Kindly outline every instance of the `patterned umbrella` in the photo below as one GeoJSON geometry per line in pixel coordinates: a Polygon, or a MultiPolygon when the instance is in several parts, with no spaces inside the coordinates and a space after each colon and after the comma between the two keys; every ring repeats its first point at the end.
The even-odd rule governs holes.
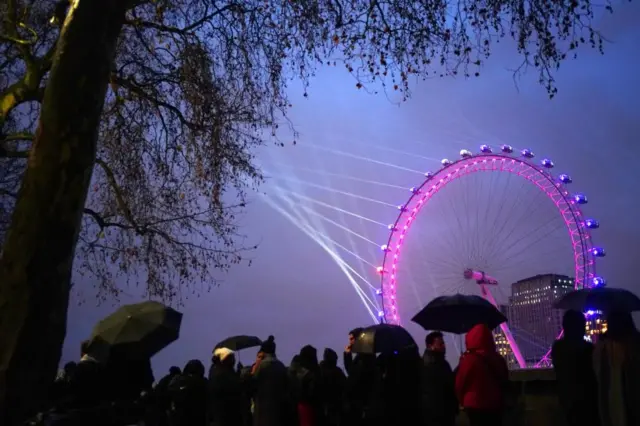
{"type": "Polygon", "coordinates": [[[99,353],[103,355],[114,350],[121,352],[133,357],[151,357],[163,349],[178,338],[182,319],[181,313],[158,302],[152,301],[145,302],[123,306],[96,324],[93,330],[89,349],[90,353],[99,353]]]}

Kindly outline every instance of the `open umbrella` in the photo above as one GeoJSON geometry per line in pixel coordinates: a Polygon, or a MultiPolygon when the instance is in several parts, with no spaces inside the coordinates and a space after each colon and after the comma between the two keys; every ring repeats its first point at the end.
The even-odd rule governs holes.
{"type": "Polygon", "coordinates": [[[441,296],[434,299],[412,318],[412,321],[422,326],[426,330],[435,330],[459,334],[467,333],[474,326],[478,324],[485,324],[492,329],[496,327],[500,324],[507,321],[507,318],[491,303],[480,296],[456,294],[451,296],[441,296]]]}
{"type": "Polygon", "coordinates": [[[383,324],[378,324],[363,329],[361,333],[357,336],[352,348],[353,353],[371,354],[384,353],[391,353],[398,352],[404,349],[417,346],[414,340],[407,330],[397,325],[383,324]]]}
{"type": "Polygon", "coordinates": [[[223,348],[227,348],[231,350],[236,351],[254,347],[258,347],[262,345],[262,340],[256,336],[240,335],[229,337],[216,344],[215,349],[223,348]]]}
{"type": "Polygon", "coordinates": [[[147,301],[140,303],[122,306],[112,314],[97,323],[91,335],[90,352],[98,352],[105,356],[108,352],[117,351],[132,357],[151,357],[174,341],[178,339],[181,324],[182,314],[177,311],[158,302],[152,301],[147,301]]]}
{"type": "Polygon", "coordinates": [[[633,293],[625,289],[605,287],[598,287],[594,288],[586,288],[568,293],[558,300],[554,305],[557,309],[576,310],[580,311],[595,310],[606,312],[629,312],[640,311],[640,298],[633,293]]]}

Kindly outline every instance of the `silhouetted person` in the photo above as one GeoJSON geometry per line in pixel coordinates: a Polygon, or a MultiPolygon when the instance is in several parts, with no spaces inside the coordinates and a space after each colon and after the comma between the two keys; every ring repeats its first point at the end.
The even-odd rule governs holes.
{"type": "Polygon", "coordinates": [[[69,398],[65,403],[74,408],[85,408],[97,406],[109,398],[108,385],[106,378],[105,366],[90,354],[90,340],[82,341],[80,351],[81,357],[76,367],[68,388],[69,394],[69,398]]]}
{"type": "Polygon", "coordinates": [[[159,413],[159,417],[161,424],[166,424],[168,412],[170,408],[170,403],[171,401],[168,389],[170,382],[177,376],[181,375],[181,369],[175,365],[169,368],[169,373],[160,379],[154,389],[155,405],[159,413]]]}
{"type": "Polygon", "coordinates": [[[293,356],[288,368],[288,372],[290,380],[294,380],[298,373],[298,371],[301,367],[300,360],[300,356],[301,355],[297,354],[293,356]]]}
{"type": "Polygon", "coordinates": [[[418,348],[414,346],[402,350],[397,353],[381,355],[379,367],[382,374],[375,378],[381,385],[382,394],[374,396],[375,406],[371,411],[373,416],[367,421],[388,425],[395,425],[412,426],[421,424],[421,372],[423,367],[418,348]]]}
{"type": "Polygon", "coordinates": [[[297,406],[298,426],[313,426],[317,424],[320,416],[321,405],[319,398],[319,368],[317,356],[317,351],[312,345],[307,345],[301,349],[298,359],[299,366],[296,370],[296,374],[293,380],[293,385],[295,390],[294,396],[297,406]]]}
{"type": "Polygon", "coordinates": [[[421,387],[422,391],[422,404],[424,424],[435,426],[453,426],[458,412],[458,401],[455,392],[455,378],[451,368],[445,357],[446,353],[446,347],[443,334],[437,331],[428,334],[425,339],[426,347],[423,357],[423,371],[421,387]]]}
{"type": "Polygon", "coordinates": [[[60,379],[67,380],[67,381],[71,379],[75,373],[75,372],[77,368],[77,363],[73,361],[71,361],[66,363],[63,367],[62,372],[62,377],[59,377],[60,379]]]}
{"type": "Polygon", "coordinates": [[[110,400],[131,404],[139,400],[142,393],[151,393],[154,380],[150,359],[145,357],[133,357],[124,350],[120,350],[116,347],[110,353],[106,366],[106,379],[108,390],[108,396],[110,400]]]}
{"type": "Polygon", "coordinates": [[[323,355],[323,359],[320,364],[319,392],[322,408],[324,421],[326,426],[336,426],[340,425],[343,417],[343,401],[346,381],[346,377],[343,371],[337,366],[338,354],[330,348],[325,348],[323,355]]]}
{"type": "Polygon", "coordinates": [[[217,366],[213,371],[213,376],[210,380],[209,385],[209,402],[211,406],[210,415],[210,426],[238,426],[242,425],[248,414],[243,411],[249,408],[244,402],[244,396],[239,374],[235,370],[235,356],[234,352],[226,348],[216,349],[214,355],[218,360],[217,366]]]}
{"type": "Polygon", "coordinates": [[[62,403],[69,398],[72,388],[71,388],[77,367],[77,363],[72,361],[65,364],[63,368],[59,372],[49,392],[49,397],[51,404],[55,407],[62,403]]]}
{"type": "Polygon", "coordinates": [[[607,316],[608,330],[597,343],[594,352],[594,364],[598,385],[598,393],[600,417],[602,426],[635,426],[640,425],[640,335],[637,330],[630,314],[614,312],[607,316]]]}
{"type": "Polygon", "coordinates": [[[252,426],[253,422],[252,416],[253,408],[253,403],[252,398],[254,391],[255,384],[253,380],[252,370],[253,366],[248,366],[246,367],[242,367],[239,372],[239,377],[243,394],[243,403],[244,405],[242,411],[244,413],[244,417],[242,421],[242,426],[252,426]]]}
{"type": "Polygon", "coordinates": [[[466,351],[461,357],[459,363],[455,381],[456,394],[469,419],[470,426],[493,426],[502,424],[504,405],[505,390],[508,382],[508,368],[505,359],[497,353],[491,330],[485,324],[480,324],[473,327],[465,336],[466,351]]]}
{"type": "Polygon", "coordinates": [[[559,400],[566,417],[568,426],[594,426],[599,424],[599,418],[597,410],[597,392],[592,391],[598,387],[593,366],[593,345],[584,339],[586,323],[584,314],[570,309],[564,314],[562,323],[564,331],[562,338],[553,343],[551,354],[557,382],[559,400]]]}
{"type": "Polygon", "coordinates": [[[363,328],[355,328],[349,332],[348,337],[348,344],[345,348],[343,356],[343,361],[345,369],[347,375],[351,374],[351,370],[353,365],[354,365],[354,361],[358,356],[356,355],[354,360],[354,354],[352,352],[352,347],[356,340],[358,335],[362,333],[363,328]]]}
{"type": "Polygon", "coordinates": [[[262,344],[260,351],[263,355],[257,360],[252,372],[254,389],[254,403],[253,426],[286,426],[291,421],[290,416],[292,412],[289,395],[287,369],[282,362],[277,360],[275,338],[271,336],[262,344]]]}
{"type": "Polygon", "coordinates": [[[344,354],[344,363],[347,376],[347,380],[345,390],[346,409],[347,423],[351,425],[358,425],[363,423],[366,416],[366,412],[369,408],[373,395],[376,376],[376,362],[375,355],[361,354],[353,355],[352,348],[357,338],[362,332],[362,328],[357,328],[349,332],[349,344],[346,346],[344,354]]]}
{"type": "Polygon", "coordinates": [[[155,390],[160,390],[158,391],[166,390],[166,389],[173,378],[181,374],[181,370],[179,367],[175,366],[171,366],[167,375],[166,375],[160,379],[155,387],[155,390]]]}
{"type": "Polygon", "coordinates": [[[198,360],[191,360],[184,367],[182,374],[175,376],[168,385],[168,390],[171,401],[171,407],[169,419],[172,426],[205,426],[207,419],[207,380],[205,377],[205,366],[198,360]]]}

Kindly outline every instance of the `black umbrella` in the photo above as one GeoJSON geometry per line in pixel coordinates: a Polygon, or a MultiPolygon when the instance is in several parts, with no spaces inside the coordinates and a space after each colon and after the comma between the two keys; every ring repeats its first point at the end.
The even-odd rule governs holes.
{"type": "Polygon", "coordinates": [[[371,354],[384,353],[394,353],[412,347],[418,347],[410,334],[403,328],[397,325],[383,324],[378,324],[363,329],[361,333],[357,336],[352,348],[353,353],[371,354]]]}
{"type": "Polygon", "coordinates": [[[254,347],[258,347],[262,345],[262,340],[255,336],[241,335],[229,337],[218,343],[215,347],[215,349],[223,348],[227,348],[231,350],[236,351],[254,347]]]}
{"type": "Polygon", "coordinates": [[[174,341],[178,339],[181,324],[182,314],[177,311],[158,302],[152,301],[148,301],[140,303],[122,306],[112,314],[97,323],[93,330],[89,349],[91,353],[99,353],[104,357],[115,350],[128,356],[137,357],[151,357],[174,341]]]}
{"type": "Polygon", "coordinates": [[[560,309],[584,311],[589,310],[595,310],[607,312],[629,312],[640,311],[640,298],[633,293],[625,289],[604,287],[597,287],[578,290],[568,293],[555,303],[555,307],[560,309]]]}
{"type": "Polygon", "coordinates": [[[495,328],[502,323],[506,322],[507,318],[492,304],[481,296],[456,294],[451,296],[441,296],[434,299],[412,318],[412,321],[420,325],[426,330],[435,330],[459,334],[467,333],[474,326],[478,324],[485,324],[491,329],[495,328]]]}

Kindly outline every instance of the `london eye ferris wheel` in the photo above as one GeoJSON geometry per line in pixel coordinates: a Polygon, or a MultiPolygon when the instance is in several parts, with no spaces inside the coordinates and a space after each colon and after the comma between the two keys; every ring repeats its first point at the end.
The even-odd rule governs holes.
{"type": "MultiPolygon", "coordinates": [[[[606,254],[603,249],[592,244],[591,231],[599,227],[598,221],[584,216],[581,209],[588,201],[584,194],[571,192],[572,178],[567,174],[554,174],[554,162],[547,158],[538,160],[529,148],[518,151],[506,144],[496,149],[483,144],[476,154],[464,149],[456,161],[442,160],[439,170],[426,173],[420,184],[412,188],[407,200],[398,207],[397,219],[389,227],[388,241],[382,246],[383,260],[378,270],[381,282],[377,293],[381,300],[380,319],[388,323],[399,324],[425,304],[424,298],[453,293],[478,293],[495,305],[505,303],[509,296],[505,294],[512,283],[535,274],[557,272],[572,276],[575,288],[605,285],[605,280],[596,274],[596,260],[606,254]]],[[[524,358],[507,323],[501,326],[520,367],[526,366],[524,358]]],[[[540,363],[549,359],[547,353],[540,363]]]]}

